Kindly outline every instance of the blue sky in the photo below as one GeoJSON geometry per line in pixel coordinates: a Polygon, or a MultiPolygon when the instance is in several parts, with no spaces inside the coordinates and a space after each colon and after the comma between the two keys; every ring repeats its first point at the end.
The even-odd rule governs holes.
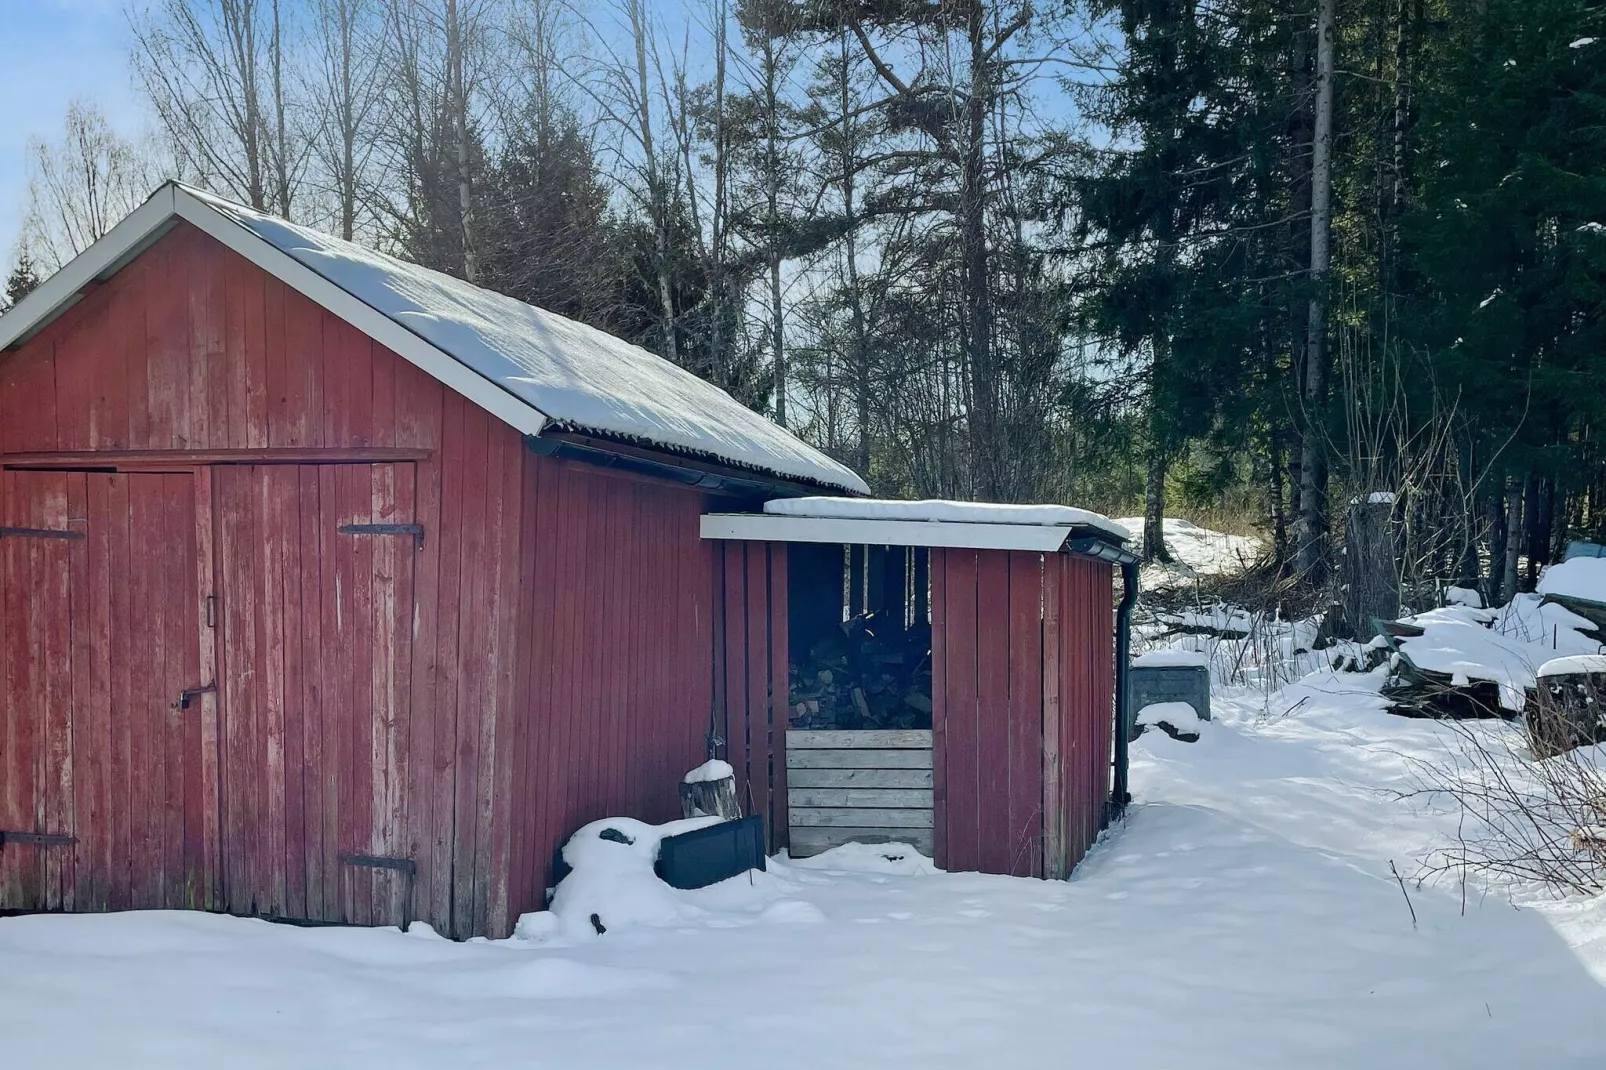
{"type": "Polygon", "coordinates": [[[127,59],[128,31],[120,0],[0,0],[0,265],[9,262],[25,200],[25,144],[32,133],[56,137],[67,105],[75,96],[90,99],[100,106],[117,129],[126,134],[139,133],[148,121],[145,107],[132,88],[127,59]]]}

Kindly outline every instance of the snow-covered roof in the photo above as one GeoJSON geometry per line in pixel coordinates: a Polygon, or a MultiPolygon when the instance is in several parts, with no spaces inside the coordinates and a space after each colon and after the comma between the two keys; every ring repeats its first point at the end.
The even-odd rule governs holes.
{"type": "Polygon", "coordinates": [[[19,339],[67,307],[89,280],[106,277],[152,241],[177,217],[192,223],[528,435],[555,428],[590,433],[704,457],[735,466],[854,493],[869,493],[861,477],[709,383],[648,351],[596,329],[441,273],[399,260],[171,182],[118,227],[0,320],[0,349],[19,339]]]}
{"type": "Polygon", "coordinates": [[[1124,543],[1131,535],[1126,528],[1102,515],[1085,509],[1057,504],[1004,504],[927,499],[910,501],[902,500],[814,496],[768,501],[763,508],[766,514],[841,519],[887,520],[990,524],[1007,524],[1092,529],[1124,543]]]}
{"type": "Polygon", "coordinates": [[[702,538],[792,542],[989,549],[1053,552],[1066,549],[1073,539],[1094,536],[1079,551],[1108,560],[1129,559],[1118,546],[1127,539],[1127,530],[1095,512],[1060,505],[1021,505],[943,501],[907,501],[825,497],[769,500],[762,513],[713,513],[702,517],[702,538]]]}

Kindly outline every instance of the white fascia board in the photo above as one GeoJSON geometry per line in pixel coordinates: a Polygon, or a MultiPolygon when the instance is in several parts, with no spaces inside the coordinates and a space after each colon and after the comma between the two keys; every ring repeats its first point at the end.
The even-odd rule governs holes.
{"type": "Polygon", "coordinates": [[[163,234],[174,215],[175,188],[170,184],[160,188],[143,204],[21,300],[0,319],[0,351],[27,339],[77,301],[86,285],[109,277],[163,234]]]}
{"type": "Polygon", "coordinates": [[[295,259],[181,189],[173,189],[179,216],[346,322],[525,435],[538,435],[548,422],[545,415],[295,259]]]}
{"type": "Polygon", "coordinates": [[[1054,552],[1063,548],[1071,528],[1057,526],[1016,524],[828,518],[778,515],[713,513],[701,516],[700,529],[702,539],[870,545],[913,546],[1054,552]]]}

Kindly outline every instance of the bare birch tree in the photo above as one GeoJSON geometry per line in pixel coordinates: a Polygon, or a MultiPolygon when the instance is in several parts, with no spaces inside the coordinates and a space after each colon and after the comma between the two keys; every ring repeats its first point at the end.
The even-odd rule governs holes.
{"type": "Polygon", "coordinates": [[[49,274],[90,246],[143,201],[164,178],[160,156],[152,143],[127,140],[113,131],[103,113],[92,103],[74,100],[68,107],[60,140],[50,141],[34,136],[27,145],[28,199],[23,230],[24,243],[35,268],[49,274]]]}
{"type": "Polygon", "coordinates": [[[380,107],[389,55],[377,0],[315,0],[313,9],[314,31],[307,89],[311,105],[311,149],[318,168],[318,180],[331,200],[336,232],[345,240],[354,239],[365,192],[377,182],[374,172],[375,124],[380,107]]]}
{"type": "Polygon", "coordinates": [[[300,198],[309,152],[301,127],[300,105],[290,97],[294,25],[281,0],[160,0],[154,8],[129,13],[134,38],[133,67],[169,137],[182,168],[203,184],[246,202],[255,209],[292,217],[300,198]]]}

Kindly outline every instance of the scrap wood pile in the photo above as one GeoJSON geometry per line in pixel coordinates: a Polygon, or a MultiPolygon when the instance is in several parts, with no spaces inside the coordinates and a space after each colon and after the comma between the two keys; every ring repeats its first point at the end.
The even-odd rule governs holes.
{"type": "MultiPolygon", "coordinates": [[[[1558,676],[1573,659],[1601,655],[1606,634],[1598,619],[1578,613],[1579,597],[1552,590],[1568,573],[1558,565],[1562,575],[1530,594],[1519,594],[1500,609],[1484,609],[1470,593],[1452,587],[1448,593],[1451,604],[1394,621],[1376,621],[1378,636],[1340,667],[1365,671],[1387,663],[1390,677],[1382,690],[1395,712],[1410,716],[1524,718],[1532,726],[1540,715],[1546,675],[1558,676]]],[[[1560,700],[1565,685],[1550,681],[1560,700]]]]}
{"type": "Polygon", "coordinates": [[[834,628],[810,646],[803,660],[791,662],[789,696],[792,729],[904,729],[932,727],[930,627],[922,624],[906,630],[898,620],[888,620],[884,614],[863,613],[834,628]]]}

